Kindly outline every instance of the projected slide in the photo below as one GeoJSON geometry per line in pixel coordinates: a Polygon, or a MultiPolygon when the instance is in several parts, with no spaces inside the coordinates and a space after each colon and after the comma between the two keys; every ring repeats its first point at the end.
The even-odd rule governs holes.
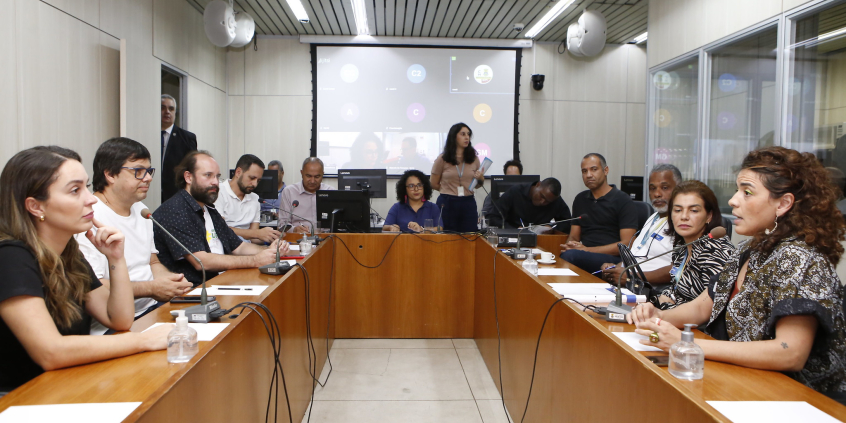
{"type": "Polygon", "coordinates": [[[326,174],[335,174],[341,168],[385,168],[388,174],[398,175],[409,169],[417,169],[429,174],[434,161],[441,152],[450,127],[457,122],[465,122],[473,131],[472,143],[481,158],[490,157],[494,162],[493,170],[498,168],[513,156],[515,106],[516,50],[326,46],[316,46],[317,92],[317,155],[324,161],[326,174]]]}

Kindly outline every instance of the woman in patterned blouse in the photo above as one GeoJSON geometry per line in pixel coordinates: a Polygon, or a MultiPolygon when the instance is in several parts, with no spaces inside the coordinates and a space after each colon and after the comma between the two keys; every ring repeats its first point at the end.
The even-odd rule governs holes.
{"type": "Polygon", "coordinates": [[[843,217],[836,207],[839,191],[831,183],[826,171],[813,155],[779,147],[768,147],[750,153],[744,160],[736,181],[738,190],[729,202],[737,219],[735,231],[753,237],[742,244],[715,281],[693,301],[670,310],[662,311],[649,304],[639,305],[628,318],[638,326],[637,333],[650,336],[657,342],[641,341],[666,350],[681,338],[678,327],[686,323],[699,323],[715,340],[697,340],[708,359],[727,362],[754,368],[782,371],[803,384],[846,404],[846,329],[843,310],[843,289],[834,269],[844,250],[840,243],[846,230],[843,217]]]}
{"type": "Polygon", "coordinates": [[[673,237],[675,248],[702,239],[695,244],[673,253],[670,273],[672,284],[661,293],[657,300],[658,307],[664,310],[673,308],[693,300],[707,289],[709,280],[722,270],[735,249],[727,237],[715,239],[708,237],[710,231],[721,225],[721,217],[717,199],[712,190],[701,181],[691,180],[680,183],[672,192],[668,207],[670,214],[666,234],[673,237]]]}

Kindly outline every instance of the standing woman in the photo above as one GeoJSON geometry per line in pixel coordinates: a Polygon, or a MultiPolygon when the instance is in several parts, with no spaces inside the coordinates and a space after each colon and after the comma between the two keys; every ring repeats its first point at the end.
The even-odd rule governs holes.
{"type": "Polygon", "coordinates": [[[442,208],[442,220],[444,230],[454,232],[476,232],[478,218],[477,207],[474,195],[470,189],[470,185],[473,179],[477,179],[479,184],[484,183],[484,175],[480,168],[480,161],[471,143],[472,131],[465,123],[457,123],[450,128],[442,154],[435,160],[431,173],[431,185],[433,189],[438,190],[440,194],[436,202],[438,206],[442,208]]]}
{"type": "Polygon", "coordinates": [[[124,235],[115,229],[101,225],[94,219],[92,205],[99,200],[87,189],[88,177],[76,152],[60,147],[33,147],[20,152],[10,159],[0,175],[0,267],[4,274],[0,283],[0,395],[18,387],[45,371],[165,348],[171,325],[141,333],[131,333],[109,336],[88,336],[92,316],[111,329],[128,330],[134,321],[134,298],[124,255],[124,235]],[[97,249],[107,257],[111,276],[110,288],[101,284],[84,258],[73,235],[83,232],[97,249]]]}

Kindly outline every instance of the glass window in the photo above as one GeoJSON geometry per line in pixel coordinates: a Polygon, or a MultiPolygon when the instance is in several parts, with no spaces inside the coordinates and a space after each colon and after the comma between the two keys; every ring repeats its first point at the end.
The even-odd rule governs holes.
{"type": "Polygon", "coordinates": [[[652,119],[649,133],[653,154],[653,164],[669,163],[676,165],[681,171],[685,179],[693,178],[698,164],[696,151],[698,136],[698,68],[699,60],[697,55],[691,59],[651,73],[649,92],[652,119]]]}
{"type": "Polygon", "coordinates": [[[774,144],[775,120],[777,115],[776,84],[777,26],[774,25],[709,52],[711,61],[707,133],[703,151],[705,155],[701,178],[715,193],[722,212],[730,214],[731,210],[727,203],[736,190],[735,180],[740,161],[750,151],[774,144]]]}
{"type": "MultiPolygon", "coordinates": [[[[846,3],[842,2],[795,21],[791,26],[790,40],[784,56],[788,61],[786,97],[785,139],[789,146],[800,151],[814,153],[829,170],[835,182],[842,190],[846,181],[846,135],[843,130],[846,125],[846,3]]],[[[841,206],[841,211],[846,212],[846,207],[841,206]]]]}

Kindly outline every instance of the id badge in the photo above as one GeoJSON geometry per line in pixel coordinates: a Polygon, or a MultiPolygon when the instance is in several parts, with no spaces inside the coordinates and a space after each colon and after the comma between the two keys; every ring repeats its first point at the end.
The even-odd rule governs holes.
{"type": "Polygon", "coordinates": [[[670,271],[669,272],[672,277],[675,277],[676,275],[679,271],[679,267],[677,265],[676,267],[672,267],[670,271]]]}
{"type": "Polygon", "coordinates": [[[464,186],[459,186],[457,192],[458,193],[457,195],[461,197],[465,196],[464,186]]]}
{"type": "Polygon", "coordinates": [[[662,236],[656,232],[657,233],[653,233],[652,238],[660,242],[661,241],[663,240],[663,236],[662,236]]]}

